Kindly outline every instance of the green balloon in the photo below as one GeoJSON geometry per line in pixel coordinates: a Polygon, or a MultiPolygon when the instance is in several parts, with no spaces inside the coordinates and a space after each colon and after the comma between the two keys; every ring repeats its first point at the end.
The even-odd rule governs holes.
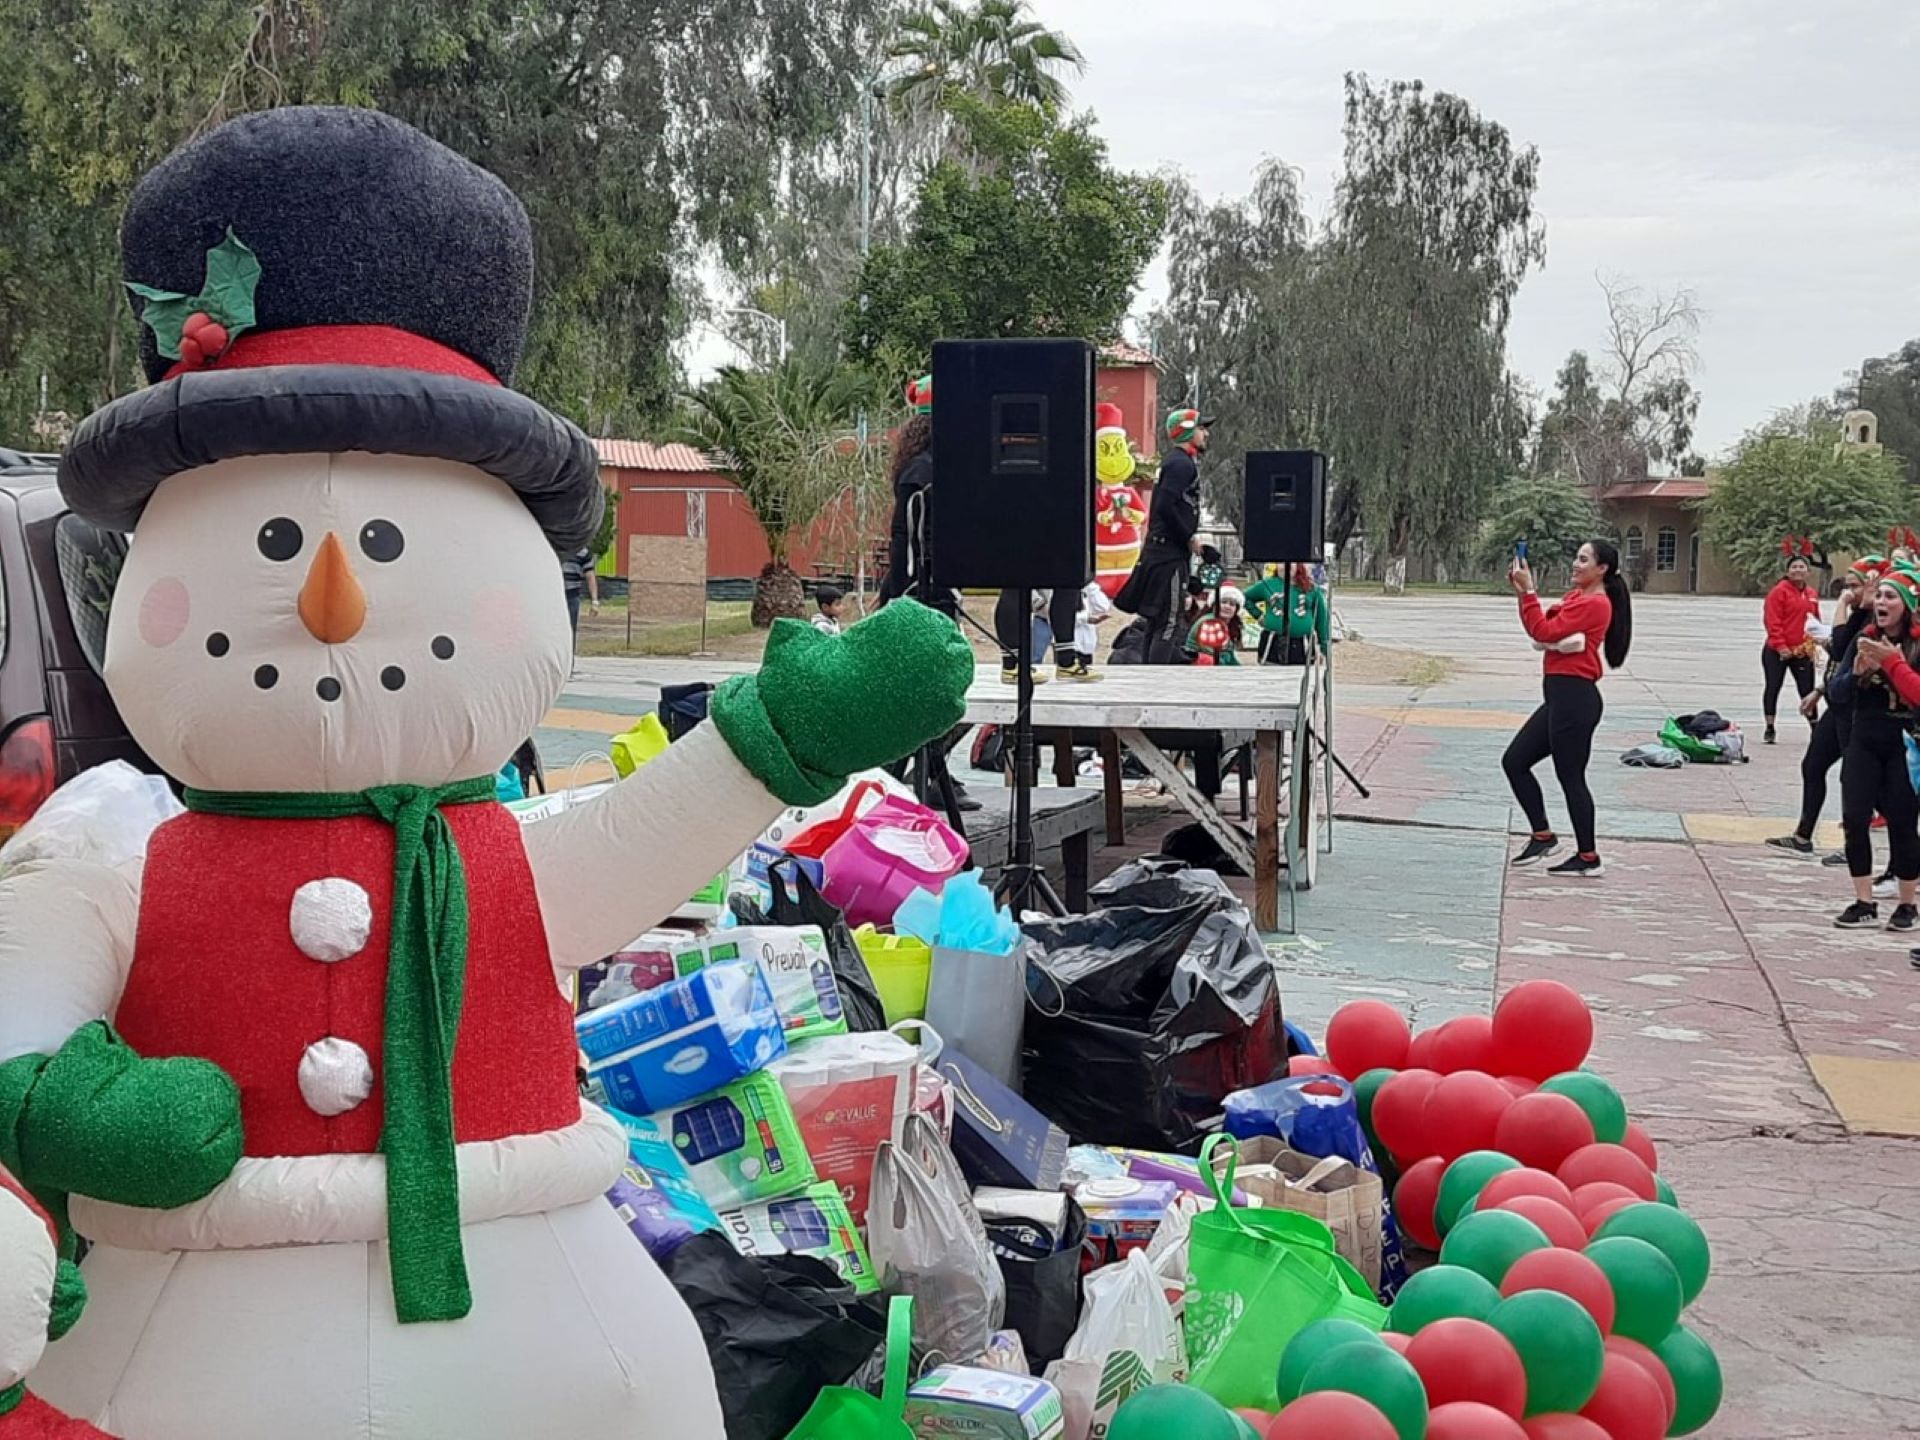
{"type": "Polygon", "coordinates": [[[1615,1333],[1655,1348],[1674,1327],[1683,1307],[1683,1290],[1679,1272],[1665,1254],[1648,1242],[1628,1235],[1595,1240],[1583,1252],[1604,1272],[1613,1290],[1616,1303],[1615,1333]]]}
{"type": "Polygon", "coordinates": [[[1328,1318],[1313,1322],[1296,1334],[1282,1352],[1276,1386],[1278,1401],[1282,1406],[1299,1396],[1307,1372],[1325,1353],[1341,1345],[1361,1342],[1381,1344],[1375,1331],[1355,1321],[1338,1318],[1328,1318]]]}
{"type": "Polygon", "coordinates": [[[1502,1300],[1497,1287],[1473,1269],[1441,1263],[1415,1273],[1401,1287],[1389,1313],[1387,1329],[1411,1336],[1432,1321],[1459,1317],[1484,1320],[1502,1300]]]}
{"type": "Polygon", "coordinates": [[[1575,1101],[1591,1120],[1597,1142],[1619,1144],[1625,1139],[1628,1116],[1625,1103],[1611,1084],[1590,1070],[1575,1070],[1553,1077],[1539,1086],[1540,1091],[1565,1095],[1575,1101]]]}
{"type": "Polygon", "coordinates": [[[1654,1173],[1654,1180],[1658,1202],[1670,1206],[1678,1207],[1679,1203],[1673,1189],[1661,1175],[1654,1173]]]}
{"type": "Polygon", "coordinates": [[[1502,1301],[1487,1318],[1487,1323],[1506,1337],[1519,1354],[1527,1379],[1526,1415],[1579,1411],[1591,1400],[1601,1381],[1605,1356],[1604,1342],[1596,1322],[1579,1303],[1556,1291],[1526,1290],[1502,1301]]]}
{"type": "Polygon", "coordinates": [[[1669,1436],[1684,1436],[1699,1430],[1713,1418],[1722,1401],[1723,1385],[1720,1367],[1714,1352],[1698,1334],[1684,1325],[1677,1325],[1654,1349],[1674,1381],[1678,1404],[1669,1436]]]}
{"type": "Polygon", "coordinates": [[[1301,1394],[1330,1390],[1352,1393],[1372,1403],[1393,1424],[1399,1440],[1425,1440],[1428,1418],[1428,1404],[1424,1385],[1408,1360],[1377,1340],[1338,1346],[1324,1354],[1309,1370],[1301,1394]]]}
{"type": "Polygon", "coordinates": [[[1442,1236],[1447,1234],[1469,1200],[1473,1199],[1494,1175],[1520,1167],[1518,1160],[1499,1152],[1484,1150],[1470,1152],[1449,1164],[1442,1176],[1435,1207],[1436,1228],[1442,1236]]]}
{"type": "Polygon", "coordinates": [[[1378,1089],[1400,1072],[1386,1067],[1378,1067],[1364,1073],[1353,1081],[1354,1096],[1361,1121],[1371,1134],[1371,1112],[1378,1089]]]}
{"type": "Polygon", "coordinates": [[[1444,1241],[1440,1254],[1441,1263],[1461,1266],[1479,1274],[1497,1287],[1503,1282],[1509,1269],[1522,1256],[1532,1251],[1551,1247],[1551,1242],[1538,1225],[1518,1213],[1493,1209],[1488,1212],[1473,1212],[1460,1217],[1444,1241]]]}
{"type": "Polygon", "coordinates": [[[1681,1282],[1683,1305],[1690,1305],[1699,1296],[1708,1280],[1711,1264],[1709,1244],[1700,1226],[1680,1209],[1663,1204],[1641,1203],[1624,1207],[1609,1218],[1595,1233],[1596,1240],[1625,1236],[1641,1239],[1654,1246],[1673,1264],[1681,1282]]]}
{"type": "Polygon", "coordinates": [[[1192,1440],[1240,1440],[1234,1417],[1224,1406],[1202,1391],[1183,1385],[1161,1384],[1136,1392],[1116,1410],[1108,1434],[1109,1440],[1162,1440],[1174,1434],[1192,1440]]]}

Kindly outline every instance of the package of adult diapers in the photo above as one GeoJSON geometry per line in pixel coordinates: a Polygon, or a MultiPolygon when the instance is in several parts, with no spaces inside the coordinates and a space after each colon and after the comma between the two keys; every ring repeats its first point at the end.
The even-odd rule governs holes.
{"type": "Polygon", "coordinates": [[[719,1212],[801,1193],[820,1180],[790,1106],[777,1079],[761,1071],[649,1117],[681,1158],[701,1196],[719,1212]]]}
{"type": "Polygon", "coordinates": [[[963,1436],[975,1440],[1062,1440],[1066,1429],[1060,1393],[1050,1382],[996,1370],[942,1365],[915,1384],[908,1394],[903,1418],[917,1440],[946,1440],[963,1436]]]}
{"type": "Polygon", "coordinates": [[[857,1229],[838,1188],[832,1182],[813,1185],[801,1195],[720,1213],[719,1225],[739,1253],[748,1257],[779,1254],[803,1255],[826,1261],[859,1293],[870,1293],[880,1288],[878,1280],[857,1229]]]}
{"type": "Polygon", "coordinates": [[[719,1217],[701,1196],[673,1145],[651,1120],[612,1112],[628,1135],[629,1161],[607,1197],[620,1217],[655,1259],[661,1259],[696,1234],[723,1228],[719,1217]]]}
{"type": "Polygon", "coordinates": [[[707,966],[726,962],[750,960],[762,969],[789,1042],[849,1031],[824,935],[817,925],[779,926],[733,926],[675,948],[675,966],[683,977],[707,966]]]}
{"type": "Polygon", "coordinates": [[[587,1060],[587,1069],[616,1109],[642,1116],[705,1093],[759,1069],[787,1051],[785,1033],[762,971],[757,966],[735,961],[714,966],[576,1017],[576,1039],[587,1060]]]}

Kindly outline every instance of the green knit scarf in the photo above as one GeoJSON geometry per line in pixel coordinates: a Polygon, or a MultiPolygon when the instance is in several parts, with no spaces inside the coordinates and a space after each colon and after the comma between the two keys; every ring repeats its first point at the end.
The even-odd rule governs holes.
{"type": "Polygon", "coordinates": [[[21,1381],[10,1387],[0,1390],[0,1417],[7,1415],[17,1408],[23,1401],[25,1393],[25,1383],[21,1381]]]}
{"type": "Polygon", "coordinates": [[[437,787],[390,785],[353,793],[233,793],[186,790],[184,803],[195,812],[250,819],[318,820],[374,816],[394,829],[394,872],[383,1051],[384,1112],[380,1148],[386,1157],[389,1262],[398,1318],[403,1323],[460,1319],[472,1308],[461,1237],[451,1077],[464,985],[468,943],[468,899],[463,862],[441,807],[494,801],[495,778],[488,776],[437,787]]]}

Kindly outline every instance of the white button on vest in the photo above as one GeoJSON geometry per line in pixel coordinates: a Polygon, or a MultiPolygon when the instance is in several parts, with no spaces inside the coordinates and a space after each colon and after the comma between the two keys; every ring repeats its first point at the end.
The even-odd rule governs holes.
{"type": "Polygon", "coordinates": [[[346,1113],[367,1100],[372,1092],[374,1076],[370,1060],[364,1049],[354,1042],[336,1037],[327,1037],[308,1046],[299,1064],[298,1083],[304,1101],[319,1115],[330,1117],[346,1113]]]}
{"type": "Polygon", "coordinates": [[[335,877],[306,882],[295,891],[290,912],[290,934],[297,948],[309,958],[329,964],[358,955],[368,941],[372,921],[370,900],[365,890],[353,881],[335,877]]]}

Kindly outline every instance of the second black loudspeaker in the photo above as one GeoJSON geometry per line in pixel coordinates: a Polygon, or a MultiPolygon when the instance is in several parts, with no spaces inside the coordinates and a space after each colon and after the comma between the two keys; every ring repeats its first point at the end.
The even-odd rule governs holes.
{"type": "Polygon", "coordinates": [[[1319,563],[1323,558],[1327,481],[1327,457],[1321,452],[1306,450],[1248,452],[1245,458],[1244,547],[1247,560],[1258,563],[1319,563]]]}
{"type": "Polygon", "coordinates": [[[1093,349],[1082,340],[1011,339],[937,342],[933,349],[933,575],[941,587],[1080,589],[1092,576],[1093,349]]]}

